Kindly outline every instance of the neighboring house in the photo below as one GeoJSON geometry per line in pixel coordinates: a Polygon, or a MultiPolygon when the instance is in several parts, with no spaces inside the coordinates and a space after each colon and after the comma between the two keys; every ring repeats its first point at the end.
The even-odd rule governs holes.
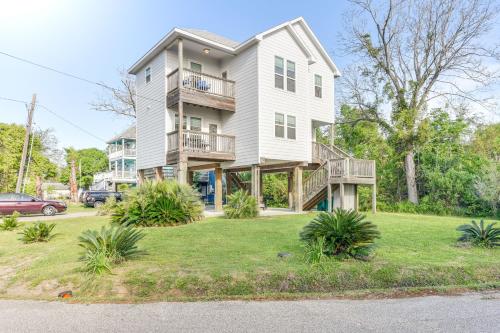
{"type": "Polygon", "coordinates": [[[70,190],[69,185],[64,184],[56,182],[46,182],[42,184],[42,195],[43,199],[47,200],[60,199],[66,199],[70,198],[70,190]]]}
{"type": "Polygon", "coordinates": [[[162,180],[165,165],[173,166],[179,183],[191,183],[194,170],[215,170],[215,210],[222,209],[222,175],[225,174],[228,190],[235,184],[249,191],[262,201],[262,174],[270,172],[288,172],[290,206],[297,211],[314,208],[320,201],[330,197],[329,206],[357,209],[357,186],[361,184],[371,185],[375,194],[375,165],[373,161],[354,159],[333,145],[334,103],[334,79],[341,74],[303,18],[299,18],[284,23],[239,43],[203,30],[174,28],[128,70],[136,76],[137,108],[137,167],[140,182],[149,175],[162,180]],[[329,127],[331,140],[329,145],[316,143],[315,129],[329,127]],[[251,171],[251,183],[245,185],[238,176],[241,171],[251,171]],[[310,175],[304,180],[303,170],[310,170],[310,175]]]}
{"type": "Polygon", "coordinates": [[[131,186],[135,186],[137,182],[136,161],[136,127],[134,125],[119,135],[116,136],[107,142],[108,146],[107,151],[109,162],[109,168],[107,172],[98,173],[94,175],[94,181],[91,187],[92,190],[111,190],[116,191],[119,184],[127,184],[131,186]]]}

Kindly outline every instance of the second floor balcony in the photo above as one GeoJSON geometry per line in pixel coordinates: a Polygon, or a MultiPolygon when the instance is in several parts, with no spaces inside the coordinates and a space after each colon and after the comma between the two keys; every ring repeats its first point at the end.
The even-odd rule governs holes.
{"type": "Polygon", "coordinates": [[[182,135],[184,139],[180,140],[178,131],[174,131],[167,134],[167,164],[174,164],[178,161],[179,155],[179,143],[182,142],[182,152],[190,159],[194,160],[217,161],[231,161],[235,160],[235,137],[230,135],[185,130],[182,135]]]}
{"type": "Polygon", "coordinates": [[[181,78],[179,78],[179,70],[176,69],[167,75],[167,107],[171,108],[176,106],[182,98],[185,103],[234,112],[235,110],[235,82],[224,78],[202,73],[187,69],[183,69],[181,78]]]}

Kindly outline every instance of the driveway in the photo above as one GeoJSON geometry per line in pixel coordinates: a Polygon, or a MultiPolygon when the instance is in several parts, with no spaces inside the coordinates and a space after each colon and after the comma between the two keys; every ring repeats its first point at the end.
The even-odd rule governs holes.
{"type": "Polygon", "coordinates": [[[0,301],[0,331],[5,332],[173,332],[179,331],[194,332],[395,332],[500,332],[500,292],[475,293],[458,296],[436,296],[400,299],[366,300],[323,300],[246,302],[242,301],[183,303],[119,304],[71,304],[59,302],[15,301],[0,301]]]}
{"type": "Polygon", "coordinates": [[[53,216],[36,215],[24,216],[18,218],[18,221],[23,222],[35,222],[41,221],[39,222],[58,220],[68,219],[82,217],[94,216],[96,215],[96,211],[91,211],[89,212],[81,212],[67,213],[57,214],[53,216]]]}

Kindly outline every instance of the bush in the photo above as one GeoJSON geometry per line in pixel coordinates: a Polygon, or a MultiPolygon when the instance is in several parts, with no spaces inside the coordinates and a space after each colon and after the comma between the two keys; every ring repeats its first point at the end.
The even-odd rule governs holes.
{"type": "Polygon", "coordinates": [[[99,216],[103,216],[110,215],[113,213],[117,206],[117,201],[115,196],[111,196],[106,199],[105,203],[99,206],[98,208],[97,215],[99,216]]]}
{"type": "Polygon", "coordinates": [[[48,224],[42,222],[26,227],[20,234],[23,236],[19,239],[25,243],[47,242],[54,238],[58,234],[52,234],[53,229],[55,228],[55,224],[48,224]]]}
{"type": "Polygon", "coordinates": [[[119,184],[117,188],[117,191],[120,192],[127,192],[130,188],[129,184],[119,184]]]}
{"type": "Polygon", "coordinates": [[[116,264],[146,253],[138,249],[136,243],[145,236],[140,230],[133,229],[133,227],[113,226],[111,227],[102,227],[100,231],[92,230],[88,230],[82,233],[79,237],[79,245],[86,250],[80,259],[85,262],[85,270],[97,274],[108,271],[109,272],[112,264],[116,264]]]}
{"type": "Polygon", "coordinates": [[[8,231],[16,229],[19,225],[17,219],[20,215],[16,210],[12,215],[3,217],[3,221],[0,225],[0,230],[8,231]]]}
{"type": "Polygon", "coordinates": [[[235,219],[244,218],[250,218],[258,216],[258,207],[257,203],[256,198],[250,195],[245,191],[239,190],[232,194],[227,196],[227,205],[224,206],[224,211],[226,218],[237,218],[235,219]]]}
{"type": "Polygon", "coordinates": [[[366,256],[370,251],[375,239],[380,237],[380,234],[373,223],[364,220],[365,216],[351,210],[336,209],[333,213],[322,212],[305,227],[300,234],[300,239],[310,245],[315,242],[319,242],[321,238],[324,238],[324,254],[334,256],[345,255],[353,257],[359,257],[366,256]]]}
{"type": "Polygon", "coordinates": [[[175,181],[163,181],[161,182],[146,182],[137,189],[132,191],[116,208],[112,218],[112,222],[120,225],[151,226],[160,226],[184,224],[191,223],[202,218],[204,207],[199,194],[196,190],[187,185],[182,185],[175,181]]]}
{"type": "Polygon", "coordinates": [[[462,232],[462,234],[458,240],[460,242],[468,242],[476,246],[485,247],[490,248],[500,246],[500,228],[496,228],[493,226],[497,223],[492,223],[485,227],[482,219],[479,225],[473,220],[471,224],[466,224],[462,225],[457,228],[458,231],[462,232]]]}

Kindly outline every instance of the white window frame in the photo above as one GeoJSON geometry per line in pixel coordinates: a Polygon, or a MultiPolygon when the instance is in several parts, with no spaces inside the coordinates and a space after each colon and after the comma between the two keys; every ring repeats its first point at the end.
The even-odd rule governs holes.
{"type": "Polygon", "coordinates": [[[287,59],[286,62],[286,89],[287,91],[295,93],[296,91],[296,63],[293,61],[287,59]],[[288,70],[288,66],[289,64],[293,64],[293,77],[289,76],[288,70]],[[290,90],[289,88],[289,84],[288,80],[292,80],[294,82],[293,89],[294,90],[290,90]]]}
{"type": "Polygon", "coordinates": [[[290,115],[286,115],[286,138],[290,140],[296,140],[296,127],[297,123],[296,120],[296,116],[290,115]],[[294,130],[294,136],[292,139],[289,135],[289,129],[290,129],[293,128],[294,130]],[[292,125],[290,125],[289,120],[289,118],[293,118],[294,122],[293,120],[294,124],[292,125]]]}
{"type": "Polygon", "coordinates": [[[189,63],[189,70],[194,71],[192,72],[197,72],[193,70],[191,66],[192,64],[193,63],[200,66],[200,72],[198,73],[202,73],[203,71],[203,64],[197,61],[189,59],[188,61],[189,63]]]}
{"type": "Polygon", "coordinates": [[[151,68],[150,66],[149,66],[145,68],[145,80],[146,84],[150,83],[152,79],[151,68]]]}
{"type": "Polygon", "coordinates": [[[284,58],[276,55],[274,57],[274,87],[281,90],[285,90],[285,84],[286,86],[285,77],[285,68],[286,62],[284,58]],[[276,61],[277,59],[281,59],[282,61],[282,72],[281,74],[276,71],[277,66],[276,65],[276,61]],[[276,77],[278,76],[281,78],[283,87],[278,87],[276,84],[276,77]]]}
{"type": "Polygon", "coordinates": [[[189,119],[189,130],[193,130],[192,127],[192,122],[193,118],[195,119],[199,119],[199,130],[196,131],[202,132],[203,128],[202,124],[203,122],[203,121],[202,117],[196,116],[190,116],[189,119]]]}
{"type": "MultiPolygon", "coordinates": [[[[175,113],[174,118],[174,131],[178,131],[179,119],[179,114],[177,113],[175,113]]],[[[183,115],[183,128],[184,130],[188,130],[188,126],[187,117],[186,115],[183,115]]]]}
{"type": "Polygon", "coordinates": [[[322,76],[318,74],[315,74],[314,77],[314,96],[318,98],[322,98],[322,76]],[[318,86],[316,80],[317,76],[319,79],[319,84],[318,86]],[[317,94],[317,88],[319,88],[319,97],[317,94]]]}
{"type": "Polygon", "coordinates": [[[279,138],[284,139],[286,136],[286,130],[285,126],[286,116],[285,114],[277,112],[275,112],[274,132],[274,136],[277,138],[279,138]],[[283,136],[278,136],[277,133],[277,127],[281,127],[283,131],[283,136]],[[277,121],[277,117],[278,115],[282,116],[283,122],[282,120],[282,124],[278,124],[277,121]]]}

